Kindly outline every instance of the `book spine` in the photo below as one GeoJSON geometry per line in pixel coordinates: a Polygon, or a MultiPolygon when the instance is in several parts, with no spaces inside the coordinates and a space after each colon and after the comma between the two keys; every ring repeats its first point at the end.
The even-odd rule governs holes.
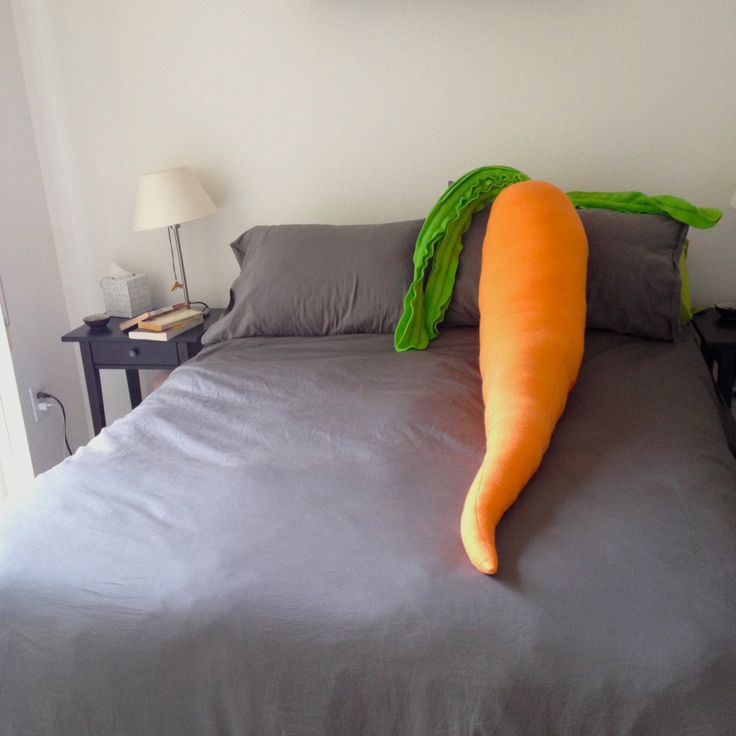
{"type": "Polygon", "coordinates": [[[139,324],[139,329],[145,330],[147,331],[160,333],[169,331],[190,323],[194,324],[197,318],[195,317],[190,317],[179,321],[170,323],[163,326],[154,322],[154,323],[144,321],[139,324]]]}
{"type": "Polygon", "coordinates": [[[201,325],[204,321],[202,317],[197,317],[185,320],[177,325],[171,326],[165,330],[157,331],[148,330],[139,328],[128,333],[129,338],[160,341],[167,341],[197,326],[201,325]]]}
{"type": "Polygon", "coordinates": [[[155,309],[149,311],[120,323],[119,327],[121,331],[128,331],[134,327],[139,326],[144,322],[155,318],[164,314],[184,308],[186,306],[183,302],[179,304],[171,305],[155,309]]]}
{"type": "Polygon", "coordinates": [[[128,333],[128,337],[131,339],[136,339],[156,341],[167,341],[169,336],[164,332],[153,332],[142,330],[134,330],[128,333]]]}
{"type": "Polygon", "coordinates": [[[174,313],[162,318],[162,321],[150,318],[142,321],[138,325],[140,329],[144,329],[159,332],[168,330],[192,320],[199,318],[202,314],[194,310],[181,315],[174,313]]]}

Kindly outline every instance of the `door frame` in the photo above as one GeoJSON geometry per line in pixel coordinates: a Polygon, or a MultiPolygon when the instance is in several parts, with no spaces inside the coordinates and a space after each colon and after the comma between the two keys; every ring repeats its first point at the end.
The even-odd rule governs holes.
{"type": "Polygon", "coordinates": [[[33,467],[23,415],[21,402],[12,359],[12,344],[10,332],[10,322],[0,277],[0,310],[2,314],[2,323],[0,329],[0,503],[13,502],[28,494],[34,477],[33,467]]]}

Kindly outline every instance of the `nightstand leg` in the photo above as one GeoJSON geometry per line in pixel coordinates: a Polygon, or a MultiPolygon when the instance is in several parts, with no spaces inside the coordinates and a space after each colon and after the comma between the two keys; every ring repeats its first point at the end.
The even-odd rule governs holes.
{"type": "Polygon", "coordinates": [[[126,369],[125,371],[130,401],[132,410],[140,404],[142,400],[140,381],[139,374],[137,369],[126,369]]]}
{"type": "Polygon", "coordinates": [[[705,360],[709,370],[712,374],[714,363],[714,358],[713,351],[706,345],[705,340],[701,340],[701,352],[705,360]]]}
{"type": "Polygon", "coordinates": [[[101,384],[99,371],[94,365],[90,343],[82,342],[80,347],[88,397],[94,433],[96,436],[106,424],[101,384]]]}
{"type": "Polygon", "coordinates": [[[726,406],[730,408],[732,401],[734,389],[734,381],[736,377],[736,349],[732,348],[726,348],[721,351],[718,362],[717,386],[720,393],[726,402],[726,406]]]}

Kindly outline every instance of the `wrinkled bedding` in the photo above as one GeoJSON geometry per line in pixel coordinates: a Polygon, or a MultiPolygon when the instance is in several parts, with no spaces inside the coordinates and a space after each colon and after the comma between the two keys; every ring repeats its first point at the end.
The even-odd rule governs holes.
{"type": "Polygon", "coordinates": [[[502,567],[494,578],[478,574],[465,558],[458,531],[463,498],[484,453],[483,412],[477,366],[477,329],[446,330],[426,352],[396,354],[389,335],[348,335],[319,338],[248,338],[215,345],[179,369],[137,409],[105,430],[74,456],[40,477],[33,498],[5,519],[0,530],[0,735],[19,735],[396,735],[497,734],[504,736],[709,735],[733,733],[736,716],[736,463],[726,447],[709,378],[691,339],[671,344],[590,331],[582,372],[541,468],[497,530],[502,567]]]}

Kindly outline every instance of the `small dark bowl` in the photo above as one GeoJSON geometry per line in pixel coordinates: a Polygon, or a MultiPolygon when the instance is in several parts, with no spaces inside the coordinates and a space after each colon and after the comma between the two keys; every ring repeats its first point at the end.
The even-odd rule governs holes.
{"type": "Polygon", "coordinates": [[[722,302],[714,306],[719,315],[722,320],[730,324],[736,324],[736,301],[729,301],[727,302],[722,302]]]}
{"type": "Polygon", "coordinates": [[[104,329],[110,321],[110,316],[106,313],[101,314],[96,314],[85,316],[82,321],[93,331],[99,331],[104,329]]]}

